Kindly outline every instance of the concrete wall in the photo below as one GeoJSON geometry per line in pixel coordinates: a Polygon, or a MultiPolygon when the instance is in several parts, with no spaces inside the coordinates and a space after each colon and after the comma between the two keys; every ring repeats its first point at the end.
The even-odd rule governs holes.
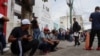
{"type": "Polygon", "coordinates": [[[8,22],[7,23],[7,31],[6,40],[8,40],[8,37],[13,27],[13,20],[14,22],[13,17],[13,8],[10,8],[14,6],[12,6],[12,2],[11,1],[13,0],[8,0],[8,4],[7,15],[10,21],[8,22]]]}
{"type": "Polygon", "coordinates": [[[20,25],[20,19],[18,19],[18,17],[14,15],[14,11],[22,12],[21,11],[21,7],[13,2],[16,2],[13,0],[8,0],[8,6],[7,15],[10,21],[7,23],[7,33],[6,38],[8,41],[9,34],[10,34],[12,29],[15,27],[20,25]]]}
{"type": "Polygon", "coordinates": [[[68,16],[63,16],[61,17],[60,18],[60,27],[64,29],[70,28],[70,22],[68,18],[66,17],[68,16]]]}
{"type": "MultiPolygon", "coordinates": [[[[48,2],[44,2],[41,0],[35,0],[35,6],[33,6],[33,13],[35,13],[35,16],[38,17],[38,20],[41,31],[47,24],[49,29],[53,29],[53,21],[51,19],[51,7],[52,9],[51,3],[52,5],[51,0],[48,0],[48,2]],[[49,12],[46,10],[49,9],[49,12]]],[[[13,28],[20,25],[20,21],[17,16],[14,15],[14,12],[16,12],[20,14],[21,14],[21,6],[16,4],[15,1],[16,0],[8,0],[8,12],[7,16],[8,16],[10,20],[7,24],[7,40],[10,33],[13,28]]]]}
{"type": "Polygon", "coordinates": [[[47,24],[48,26],[49,29],[53,29],[53,21],[51,19],[51,7],[52,9],[51,4],[51,0],[48,0],[48,2],[44,2],[41,0],[36,0],[35,2],[35,6],[33,6],[33,13],[35,13],[35,16],[38,17],[38,20],[41,31],[47,24]],[[50,9],[49,10],[49,11],[46,10],[50,9]]]}

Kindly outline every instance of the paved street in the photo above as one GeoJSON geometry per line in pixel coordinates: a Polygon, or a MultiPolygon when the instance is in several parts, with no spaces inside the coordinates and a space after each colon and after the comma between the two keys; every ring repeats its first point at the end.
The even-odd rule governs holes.
{"type": "MultiPolygon", "coordinates": [[[[95,50],[97,45],[96,46],[97,42],[97,41],[94,42],[93,49],[95,49],[90,51],[84,50],[84,43],[81,43],[81,45],[77,47],[72,46],[74,45],[74,42],[63,41],[62,40],[58,46],[59,47],[60,47],[62,48],[57,50],[57,51],[49,53],[48,55],[39,55],[38,52],[38,50],[36,54],[36,55],[33,56],[37,56],[100,56],[100,51],[95,50]]],[[[1,56],[11,56],[11,55],[10,51],[9,51],[4,54],[6,55],[0,55],[1,56]]]]}
{"type": "Polygon", "coordinates": [[[96,47],[96,43],[95,45],[96,42],[94,43],[95,47],[94,45],[94,50],[90,51],[84,50],[84,43],[80,44],[82,45],[78,47],[74,47],[72,42],[71,44],[67,43],[68,44],[63,43],[63,45],[65,45],[64,49],[58,51],[51,54],[52,56],[56,56],[54,55],[59,56],[100,56],[100,51],[95,50],[96,47]]]}

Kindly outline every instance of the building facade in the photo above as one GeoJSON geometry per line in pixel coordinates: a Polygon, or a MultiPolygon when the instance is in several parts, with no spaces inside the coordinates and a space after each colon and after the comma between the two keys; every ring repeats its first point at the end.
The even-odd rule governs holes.
{"type": "Polygon", "coordinates": [[[10,21],[8,22],[7,23],[7,27],[6,31],[7,33],[6,37],[7,37],[6,39],[8,39],[8,37],[11,31],[13,28],[20,25],[20,20],[16,14],[15,16],[15,12],[17,12],[21,14],[21,7],[15,3],[15,0],[8,0],[8,6],[7,13],[7,17],[8,17],[10,21]]]}
{"type": "MultiPolygon", "coordinates": [[[[71,26],[70,21],[70,16],[63,16],[61,17],[60,18],[60,27],[64,29],[70,28],[70,24],[71,26]]],[[[82,29],[80,30],[84,30],[83,24],[83,20],[81,15],[73,15],[75,16],[71,16],[73,17],[72,20],[72,25],[73,23],[73,18],[76,18],[77,23],[78,22],[82,29]]]]}
{"type": "MultiPolygon", "coordinates": [[[[41,30],[43,30],[44,27],[48,27],[50,30],[54,28],[53,23],[53,21],[51,19],[51,8],[52,8],[51,4],[52,4],[51,0],[43,1],[45,0],[35,0],[34,3],[35,1],[35,5],[33,7],[33,12],[32,12],[36,18],[37,16],[38,18],[39,25],[41,30]]],[[[17,26],[20,26],[21,22],[20,24],[21,20],[20,21],[21,16],[21,5],[19,3],[20,0],[8,0],[8,4],[7,15],[8,16],[10,20],[7,24],[7,28],[6,33],[7,31],[7,37],[8,37],[12,29],[17,26]]],[[[0,0],[0,1],[1,1],[2,0],[0,0]]]]}
{"type": "MultiPolygon", "coordinates": [[[[83,20],[81,15],[73,15],[72,18],[72,25],[74,23],[73,20],[73,18],[76,18],[76,20],[79,24],[81,27],[82,32],[84,29],[83,24],[83,20]]],[[[68,15],[67,17],[69,20],[70,22],[70,17],[68,15]]]]}
{"type": "Polygon", "coordinates": [[[38,16],[38,20],[41,31],[44,27],[48,27],[50,30],[53,29],[53,21],[51,19],[51,8],[52,10],[51,4],[52,4],[51,0],[43,1],[45,0],[35,0],[35,6],[33,6],[33,13],[34,13],[37,18],[38,16]]]}
{"type": "Polygon", "coordinates": [[[61,17],[60,18],[60,28],[67,29],[69,26],[69,22],[67,16],[63,16],[61,17]]]}

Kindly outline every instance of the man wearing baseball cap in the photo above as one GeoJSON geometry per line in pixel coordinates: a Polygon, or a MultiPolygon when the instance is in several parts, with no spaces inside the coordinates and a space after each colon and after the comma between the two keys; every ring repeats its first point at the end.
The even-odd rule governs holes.
{"type": "Polygon", "coordinates": [[[29,56],[32,56],[35,52],[38,47],[39,42],[38,41],[38,40],[33,39],[31,35],[29,35],[28,30],[29,27],[31,23],[30,22],[28,19],[23,19],[21,22],[22,26],[21,24],[21,27],[15,27],[12,31],[8,39],[9,42],[11,42],[11,49],[12,53],[17,55],[20,56],[24,56],[24,53],[30,50],[32,51],[30,53],[29,56]]]}
{"type": "Polygon", "coordinates": [[[49,33],[50,35],[50,30],[48,28],[44,28],[44,30],[45,31],[41,32],[39,39],[40,43],[39,48],[43,53],[44,55],[47,54],[49,53],[47,52],[57,51],[55,50],[54,50],[57,45],[58,44],[53,43],[55,42],[51,40],[53,39],[50,39],[49,33]]]}

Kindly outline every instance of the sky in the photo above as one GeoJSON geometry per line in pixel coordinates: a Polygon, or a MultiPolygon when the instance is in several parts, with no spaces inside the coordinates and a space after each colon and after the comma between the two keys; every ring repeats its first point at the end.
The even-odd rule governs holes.
{"type": "MultiPolygon", "coordinates": [[[[84,26],[86,29],[91,28],[91,23],[88,21],[90,13],[94,12],[94,8],[97,6],[100,6],[100,0],[74,0],[73,8],[77,16],[78,15],[82,15],[83,20],[84,24],[84,26]],[[90,26],[90,27],[89,28],[89,26],[90,26]]],[[[68,15],[67,14],[67,12],[69,8],[66,3],[66,0],[56,0],[56,2],[53,2],[52,5],[52,17],[54,21],[60,20],[59,19],[59,17],[64,16],[68,15]]]]}
{"type": "MultiPolygon", "coordinates": [[[[62,16],[66,15],[66,9],[67,11],[66,5],[67,7],[66,2],[66,0],[56,0],[56,2],[53,2],[52,7],[53,8],[52,11],[52,16],[55,18],[60,18],[58,17],[62,16]]],[[[54,20],[55,20],[55,19],[54,18],[54,20]]]]}

